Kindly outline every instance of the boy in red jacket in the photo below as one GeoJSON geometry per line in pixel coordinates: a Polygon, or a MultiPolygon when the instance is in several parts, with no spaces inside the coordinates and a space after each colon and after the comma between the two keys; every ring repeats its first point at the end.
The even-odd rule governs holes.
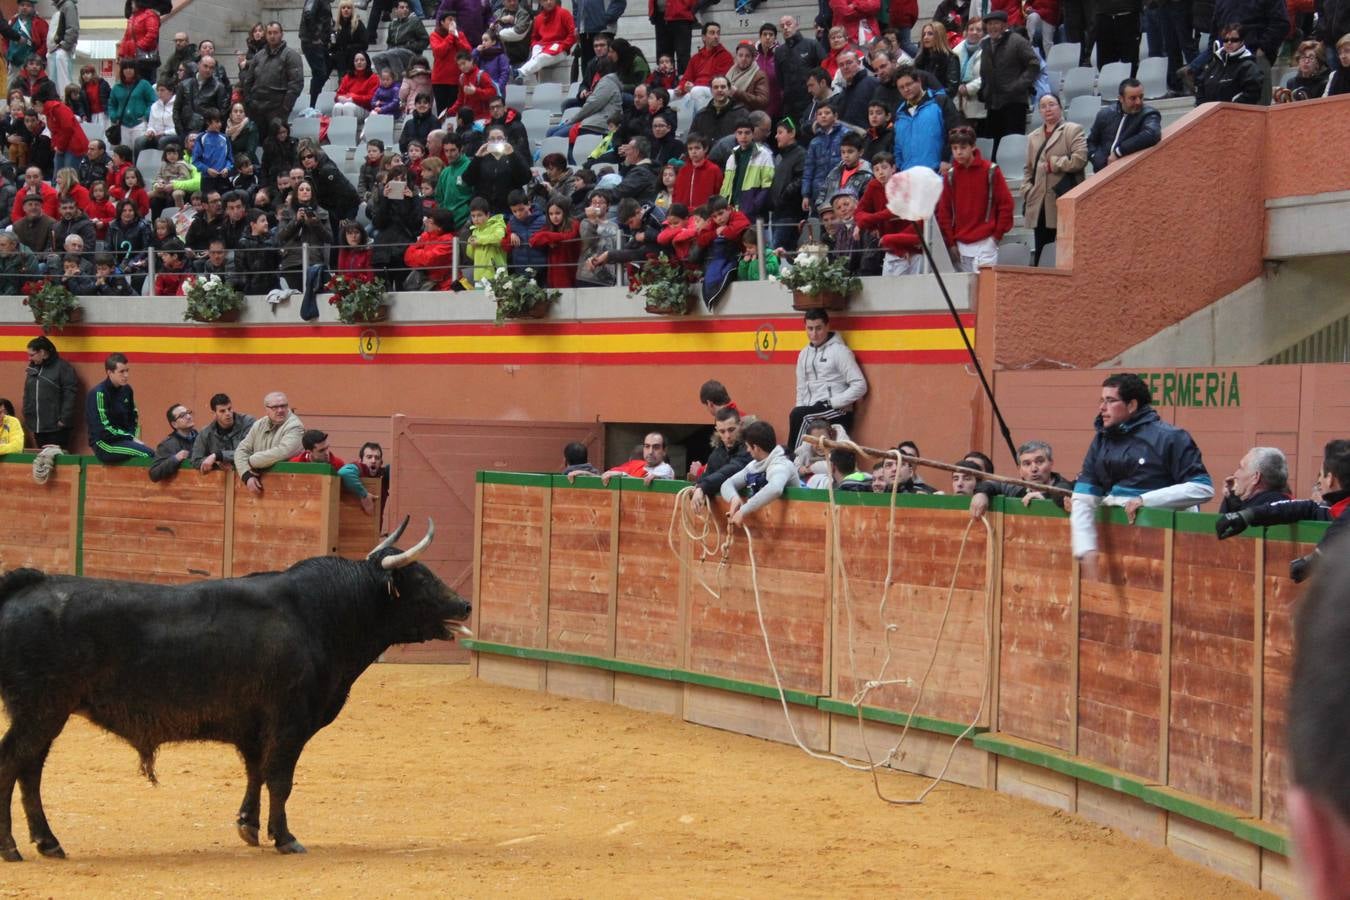
{"type": "Polygon", "coordinates": [[[682,204],[676,203],[670,206],[662,229],[657,237],[657,243],[663,247],[669,247],[676,261],[685,262],[688,258],[693,245],[703,224],[702,220],[696,215],[690,217],[688,208],[682,204]]]}
{"type": "Polygon", "coordinates": [[[692,132],[686,137],[687,163],[678,169],[672,198],[673,202],[682,204],[692,209],[702,205],[711,197],[719,194],[723,179],[723,173],[720,167],[707,158],[708,143],[706,138],[696,132],[692,132]]]}
{"type": "Polygon", "coordinates": [[[854,216],[858,229],[874,231],[879,237],[880,246],[885,250],[881,273],[884,277],[921,273],[922,250],[919,237],[923,223],[900,219],[888,210],[885,189],[886,183],[895,172],[893,154],[883,151],[875,154],[871,160],[873,177],[867,184],[854,216]]]}
{"type": "Polygon", "coordinates": [[[454,104],[449,108],[447,115],[456,117],[461,109],[471,109],[475,122],[486,122],[490,117],[489,104],[497,95],[496,86],[489,75],[477,67],[468,51],[459,51],[455,60],[459,70],[458,94],[454,104]]]}
{"type": "Polygon", "coordinates": [[[423,270],[428,290],[452,290],[453,278],[453,216],[447,209],[431,209],[424,218],[424,230],[415,243],[406,249],[404,259],[408,268],[423,270]]]}
{"type": "Polygon", "coordinates": [[[577,31],[572,14],[560,6],[558,0],[540,0],[540,8],[533,21],[531,37],[531,57],[518,69],[526,84],[537,83],[539,71],[544,68],[571,61],[570,50],[576,41],[577,31]]]}
{"type": "Polygon", "coordinates": [[[961,271],[978,272],[981,267],[996,264],[998,243],[1013,226],[1013,200],[1001,171],[993,164],[983,158],[975,145],[976,136],[972,128],[964,126],[950,130],[949,139],[953,163],[944,179],[944,189],[935,211],[947,247],[957,250],[961,271]]]}

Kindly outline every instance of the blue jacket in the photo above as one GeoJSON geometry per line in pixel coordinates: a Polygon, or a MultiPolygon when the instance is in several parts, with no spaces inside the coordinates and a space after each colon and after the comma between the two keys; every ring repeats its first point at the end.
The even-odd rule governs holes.
{"type": "Polygon", "coordinates": [[[801,193],[803,198],[813,198],[817,191],[818,184],[840,160],[840,146],[846,130],[843,125],[837,123],[831,132],[817,132],[807,148],[801,183],[801,193]]]}
{"type": "Polygon", "coordinates": [[[1100,497],[1105,495],[1134,496],[1173,485],[1190,482],[1212,486],[1212,481],[1203,463],[1201,453],[1187,431],[1161,421],[1154,407],[1147,406],[1121,425],[1104,428],[1099,415],[1095,423],[1097,433],[1086,454],[1074,490],[1100,497]]]}
{"type": "Polygon", "coordinates": [[[548,258],[547,250],[542,248],[537,249],[529,246],[529,239],[548,223],[544,213],[532,208],[529,218],[522,220],[511,214],[505,217],[509,234],[519,235],[521,242],[520,246],[511,249],[509,254],[510,268],[514,271],[528,267],[533,267],[541,278],[545,275],[548,258]]]}
{"type": "Polygon", "coordinates": [[[603,32],[616,32],[619,20],[626,12],[626,0],[577,0],[574,4],[574,16],[577,33],[581,35],[593,35],[603,32]]]}
{"type": "Polygon", "coordinates": [[[222,172],[228,172],[234,169],[233,155],[231,142],[223,133],[206,131],[201,133],[194,147],[193,162],[200,173],[207,174],[210,168],[222,172]]]}
{"type": "Polygon", "coordinates": [[[903,103],[897,108],[894,123],[894,148],[895,166],[898,171],[918,166],[925,166],[937,171],[947,151],[946,128],[943,106],[939,93],[928,90],[913,115],[906,110],[907,104],[903,103]]]}
{"type": "Polygon", "coordinates": [[[138,415],[131,386],[117,387],[105,378],[88,393],[86,400],[86,421],[91,445],[106,439],[113,441],[139,438],[138,415]]]}

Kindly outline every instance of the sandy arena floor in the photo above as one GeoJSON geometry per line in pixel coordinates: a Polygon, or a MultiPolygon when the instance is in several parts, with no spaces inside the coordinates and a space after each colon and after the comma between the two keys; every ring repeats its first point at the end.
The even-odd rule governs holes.
{"type": "MultiPolygon", "coordinates": [[[[338,720],[314,739],[302,758],[289,808],[292,829],[311,852],[302,858],[248,848],[234,835],[233,820],[243,788],[242,770],[231,748],[207,744],[166,746],[159,759],[157,789],[138,776],[135,752],[120,741],[75,718],[54,747],[45,775],[46,810],[70,860],[42,860],[28,842],[16,791],[14,832],[27,861],[0,866],[0,896],[361,896],[428,895],[490,897],[885,896],[1235,898],[1256,894],[1238,883],[1084,821],[996,793],[943,785],[920,807],[891,807],[875,799],[869,777],[809,759],[793,748],[606,705],[502,688],[470,680],[464,667],[383,665],[366,672],[338,720]]],[[[894,773],[882,781],[890,795],[913,794],[923,781],[894,773]]]]}

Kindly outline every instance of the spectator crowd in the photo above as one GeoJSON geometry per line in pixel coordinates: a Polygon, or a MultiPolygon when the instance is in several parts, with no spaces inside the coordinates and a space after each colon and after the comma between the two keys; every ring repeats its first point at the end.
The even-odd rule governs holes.
{"type": "Polygon", "coordinates": [[[702,273],[710,306],[729,281],[784,271],[800,243],[822,244],[857,275],[903,274],[921,271],[920,223],[898,219],[886,206],[885,183],[897,171],[923,165],[944,177],[934,219],[954,261],[969,272],[991,263],[1014,222],[1016,186],[1037,253],[1055,237],[1057,198],[1085,177],[1160,140],[1160,115],[1145,103],[1142,82],[1126,77],[1089,129],[1068,120],[1047,71],[1047,55],[1058,41],[1077,42],[1082,62],[1138,64],[1141,33],[1155,55],[1167,56],[1172,87],[1201,101],[1289,102],[1350,91],[1350,12],[1330,0],[1314,11],[1282,0],[1081,4],[943,1],[923,23],[912,0],[878,3],[823,0],[813,23],[786,14],[760,25],[757,37],[727,48],[708,4],[656,3],[650,9],[656,60],[617,34],[625,0],[467,0],[372,0],[363,17],[354,0],[306,2],[293,36],[275,22],[256,24],[231,62],[215,38],[176,33],[167,59],[160,56],[160,27],[167,0],[131,0],[112,84],[74,58],[80,28],[76,0],[61,0],[44,20],[30,0],[20,0],[15,17],[0,25],[11,74],[0,164],[0,288],[12,294],[36,278],[58,280],[80,294],[181,294],[194,271],[220,275],[247,293],[274,295],[323,282],[323,268],[395,289],[465,290],[499,267],[531,271],[547,287],[608,286],[624,280],[624,269],[661,254],[702,273]],[[564,77],[570,66],[576,83],[561,122],[529,130],[510,86],[564,77]],[[351,118],[366,132],[358,171],[344,164],[349,147],[324,143],[335,122],[351,118]],[[1023,172],[1004,173],[979,147],[1027,134],[1023,172]],[[315,118],[319,136],[294,137],[295,118],[315,118]],[[1274,62],[1287,59],[1293,69],[1282,85],[1271,82],[1274,62]],[[330,109],[319,97],[335,81],[330,109]]]}

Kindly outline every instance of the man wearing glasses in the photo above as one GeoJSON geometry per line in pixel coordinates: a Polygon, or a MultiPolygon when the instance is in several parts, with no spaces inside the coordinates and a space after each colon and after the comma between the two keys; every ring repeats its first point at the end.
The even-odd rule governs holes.
{"type": "Polygon", "coordinates": [[[1098,505],[1123,506],[1132,525],[1141,506],[1188,510],[1213,498],[1214,487],[1195,443],[1188,431],[1163,422],[1151,404],[1151,392],[1142,378],[1134,374],[1111,375],[1101,385],[1098,416],[1095,421],[1096,434],[1086,454],[1074,490],[1071,523],[1073,555],[1082,561],[1084,577],[1097,580],[1097,539],[1094,514],[1098,505]]]}
{"type": "Polygon", "coordinates": [[[150,481],[157,482],[171,479],[176,475],[183,461],[189,458],[198,434],[194,421],[192,410],[182,404],[174,403],[166,410],[166,417],[172,430],[166,438],[157,445],[153,462],[149,471],[150,481]]]}
{"type": "Polygon", "coordinates": [[[260,495],[263,490],[260,472],[295,455],[301,448],[304,426],[301,420],[291,409],[286,394],[274,391],[264,397],[265,415],[254,423],[236,449],[234,456],[235,467],[242,481],[251,493],[260,495]]]}

